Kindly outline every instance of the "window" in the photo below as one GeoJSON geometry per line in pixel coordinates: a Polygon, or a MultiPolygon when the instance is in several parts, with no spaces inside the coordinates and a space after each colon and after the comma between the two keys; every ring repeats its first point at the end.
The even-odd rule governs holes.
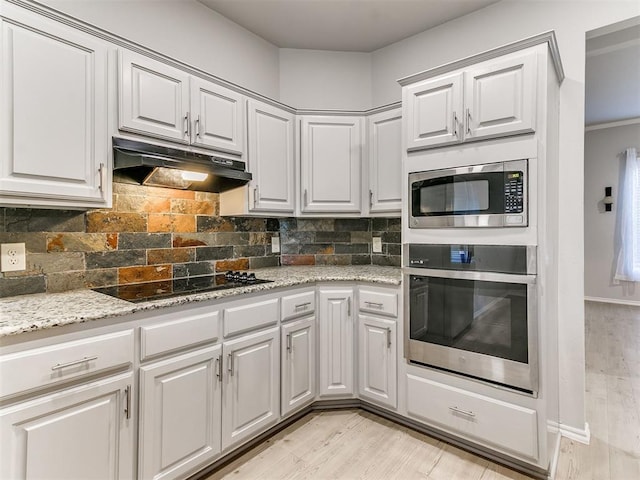
{"type": "Polygon", "coordinates": [[[615,280],[640,282],[640,162],[635,148],[627,148],[621,189],[617,236],[618,240],[618,254],[615,280]]]}

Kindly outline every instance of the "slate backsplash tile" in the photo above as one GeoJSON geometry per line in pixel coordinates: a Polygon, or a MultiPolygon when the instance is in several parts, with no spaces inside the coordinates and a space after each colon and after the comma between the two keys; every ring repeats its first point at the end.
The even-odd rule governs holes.
{"type": "Polygon", "coordinates": [[[400,218],[372,218],[338,219],[326,218],[265,218],[219,217],[219,195],[214,193],[188,191],[115,183],[113,189],[113,210],[102,209],[84,212],[61,210],[0,208],[0,243],[25,242],[27,251],[27,271],[0,273],[0,297],[45,292],[57,292],[79,288],[92,288],[139,282],[212,274],[229,270],[253,269],[281,265],[400,265],[400,218]],[[371,248],[373,236],[382,236],[383,252],[373,254],[371,248]],[[271,254],[271,237],[280,235],[281,254],[271,254]]]}

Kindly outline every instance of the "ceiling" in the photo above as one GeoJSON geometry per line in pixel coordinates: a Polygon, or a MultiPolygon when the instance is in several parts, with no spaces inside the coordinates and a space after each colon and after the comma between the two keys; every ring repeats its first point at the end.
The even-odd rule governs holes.
{"type": "Polygon", "coordinates": [[[590,125],[636,118],[640,118],[640,25],[635,25],[614,32],[588,39],[586,44],[587,50],[585,73],[585,93],[586,97],[585,112],[585,125],[590,125]]]}
{"type": "Polygon", "coordinates": [[[310,49],[340,51],[370,52],[494,3],[499,0],[197,0],[201,3],[280,48],[310,49]]]}

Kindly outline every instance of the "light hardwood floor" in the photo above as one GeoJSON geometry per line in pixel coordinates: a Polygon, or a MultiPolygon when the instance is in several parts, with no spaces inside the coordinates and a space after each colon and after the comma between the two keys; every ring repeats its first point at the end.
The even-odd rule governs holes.
{"type": "MultiPolygon", "coordinates": [[[[314,412],[301,419],[213,474],[206,480],[237,479],[393,479],[404,480],[417,479],[440,480],[469,479],[485,480],[525,479],[529,477],[470,453],[366,412],[357,410],[314,412]]],[[[585,445],[563,438],[556,479],[561,480],[640,480],[640,308],[608,305],[586,302],[586,409],[591,431],[591,445],[585,445]]]]}

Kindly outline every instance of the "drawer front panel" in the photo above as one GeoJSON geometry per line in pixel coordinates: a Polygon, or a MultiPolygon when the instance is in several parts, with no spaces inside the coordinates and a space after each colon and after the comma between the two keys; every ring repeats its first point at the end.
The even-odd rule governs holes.
{"type": "Polygon", "coordinates": [[[204,343],[216,342],[220,336],[220,314],[218,310],[206,311],[182,319],[164,322],[159,324],[141,327],[141,361],[161,354],[204,343]]]}
{"type": "Polygon", "coordinates": [[[294,318],[313,313],[315,310],[315,291],[311,291],[282,297],[282,319],[283,321],[294,318]]]}
{"type": "Polygon", "coordinates": [[[485,443],[532,458],[538,458],[536,412],[530,409],[511,404],[414,376],[408,374],[407,410],[410,416],[416,417],[429,423],[462,433],[482,444],[485,443]]]}
{"type": "Polygon", "coordinates": [[[388,316],[397,317],[398,313],[398,302],[397,293],[375,289],[361,288],[359,291],[359,311],[374,313],[388,316]]]}
{"type": "Polygon", "coordinates": [[[273,298],[263,301],[224,309],[224,323],[223,332],[225,337],[235,335],[263,327],[276,324],[279,318],[279,298],[273,298]]]}
{"type": "Polygon", "coordinates": [[[0,357],[0,398],[26,391],[47,387],[56,383],[95,373],[103,370],[125,365],[131,363],[133,359],[133,343],[134,339],[133,330],[125,331],[39,348],[0,357]]]}

